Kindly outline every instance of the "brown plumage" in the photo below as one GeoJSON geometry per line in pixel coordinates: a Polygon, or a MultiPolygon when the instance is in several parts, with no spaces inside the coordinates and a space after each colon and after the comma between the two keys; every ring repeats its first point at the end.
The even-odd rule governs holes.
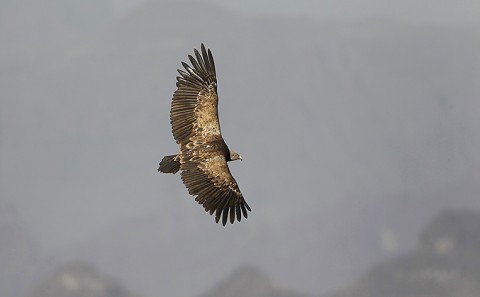
{"type": "Polygon", "coordinates": [[[201,44],[201,53],[194,48],[195,57],[188,55],[191,65],[181,62],[185,70],[178,70],[179,74],[176,85],[177,89],[174,93],[171,106],[170,116],[173,136],[179,146],[179,154],[164,157],[160,163],[159,171],[166,173],[175,173],[181,170],[181,177],[190,194],[196,197],[196,201],[203,206],[205,210],[211,214],[215,213],[215,219],[217,223],[222,219],[222,225],[226,224],[228,220],[233,224],[235,218],[240,222],[242,215],[246,218],[250,209],[229,169],[227,162],[242,159],[240,155],[229,149],[222,137],[220,127],[218,115],[218,102],[216,72],[213,57],[210,50],[201,44]]]}

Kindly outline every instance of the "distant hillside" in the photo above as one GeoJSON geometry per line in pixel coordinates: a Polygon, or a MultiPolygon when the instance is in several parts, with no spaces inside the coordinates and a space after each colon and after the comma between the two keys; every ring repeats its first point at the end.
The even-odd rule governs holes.
{"type": "Polygon", "coordinates": [[[33,297],[138,297],[127,290],[119,283],[98,273],[92,266],[84,263],[70,263],[56,270],[53,276],[33,288],[28,296],[33,297]]]}
{"type": "Polygon", "coordinates": [[[21,218],[17,209],[11,205],[5,204],[0,199],[0,296],[17,297],[23,297],[29,287],[39,279],[44,267],[43,263],[44,257],[30,230],[26,226],[25,221],[21,218]]]}
{"type": "Polygon", "coordinates": [[[480,225],[480,216],[478,213],[463,211],[450,211],[436,217],[422,233],[419,246],[421,250],[432,253],[450,255],[448,254],[458,252],[467,253],[480,253],[480,225]]]}
{"type": "Polygon", "coordinates": [[[242,266],[244,267],[239,268],[233,272],[226,278],[205,294],[203,294],[199,297],[243,297],[247,296],[262,297],[305,297],[305,295],[280,287],[272,283],[268,278],[268,277],[253,267],[242,266]]]}
{"type": "Polygon", "coordinates": [[[424,296],[447,297],[467,297],[480,296],[480,246],[479,241],[480,219],[480,213],[456,211],[454,212],[447,212],[437,217],[433,221],[423,232],[418,248],[414,251],[386,262],[377,265],[356,283],[332,295],[332,297],[419,297],[424,296]]]}

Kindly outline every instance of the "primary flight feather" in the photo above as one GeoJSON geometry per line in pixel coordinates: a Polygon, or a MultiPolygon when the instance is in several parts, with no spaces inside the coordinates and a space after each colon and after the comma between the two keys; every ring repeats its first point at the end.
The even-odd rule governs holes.
{"type": "Polygon", "coordinates": [[[235,218],[240,222],[242,215],[247,218],[247,211],[251,211],[229,169],[227,162],[242,159],[240,155],[229,149],[222,137],[220,127],[218,115],[218,105],[217,82],[214,61],[211,51],[201,44],[201,54],[197,49],[193,49],[195,57],[188,55],[191,65],[181,62],[185,70],[178,70],[179,74],[176,85],[178,89],[174,92],[171,106],[170,117],[173,136],[179,147],[179,153],[175,155],[165,156],[160,163],[158,171],[166,173],[175,173],[181,170],[181,177],[190,194],[196,197],[196,201],[203,206],[205,210],[211,214],[215,213],[215,219],[218,224],[221,218],[223,226],[229,221],[233,224],[235,218]]]}

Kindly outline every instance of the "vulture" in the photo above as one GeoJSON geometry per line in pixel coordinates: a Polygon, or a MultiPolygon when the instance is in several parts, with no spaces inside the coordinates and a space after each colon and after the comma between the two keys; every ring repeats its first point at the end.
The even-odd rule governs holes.
{"type": "Polygon", "coordinates": [[[218,224],[221,218],[224,227],[229,220],[232,225],[236,219],[240,222],[242,217],[248,218],[247,210],[251,211],[228,167],[227,162],[242,159],[239,154],[228,148],[221,134],[218,112],[218,98],[215,65],[211,51],[206,49],[202,42],[200,52],[194,48],[194,56],[188,55],[191,66],[184,62],[181,63],[185,70],[178,70],[179,75],[177,78],[176,87],[171,104],[170,117],[173,137],[179,146],[179,154],[166,156],[160,162],[158,171],[165,173],[176,173],[181,170],[181,178],[189,193],[194,196],[196,201],[204,207],[205,211],[215,215],[215,220],[218,224]]]}

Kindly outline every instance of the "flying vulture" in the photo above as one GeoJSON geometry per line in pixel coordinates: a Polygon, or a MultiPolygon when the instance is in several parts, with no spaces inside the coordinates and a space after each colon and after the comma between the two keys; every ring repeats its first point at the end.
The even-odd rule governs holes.
{"type": "Polygon", "coordinates": [[[191,195],[195,196],[195,200],[204,207],[205,211],[214,214],[217,224],[221,218],[224,226],[229,219],[232,225],[236,218],[240,222],[242,215],[247,218],[247,210],[251,211],[228,167],[227,162],[242,159],[239,154],[228,148],[221,135],[218,113],[218,101],[216,71],[211,51],[201,44],[201,53],[194,48],[195,57],[188,55],[191,66],[184,62],[182,64],[186,71],[178,69],[179,75],[176,83],[177,89],[174,93],[171,105],[170,116],[173,136],[179,147],[179,153],[175,155],[165,156],[160,163],[158,171],[174,174],[180,170],[183,182],[191,195]]]}

